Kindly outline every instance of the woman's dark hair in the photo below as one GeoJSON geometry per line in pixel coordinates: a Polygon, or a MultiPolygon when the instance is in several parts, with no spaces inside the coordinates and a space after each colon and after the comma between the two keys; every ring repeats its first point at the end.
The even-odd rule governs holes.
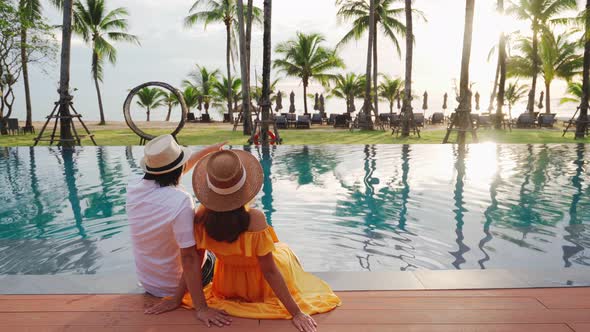
{"type": "Polygon", "coordinates": [[[157,175],[146,173],[142,179],[149,180],[153,180],[162,187],[173,186],[178,186],[184,167],[180,167],[168,173],[157,175]]]}
{"type": "Polygon", "coordinates": [[[221,242],[233,243],[238,239],[240,235],[248,230],[250,223],[250,216],[247,207],[243,206],[235,210],[226,212],[217,212],[204,208],[202,208],[197,218],[197,223],[203,223],[207,234],[216,241],[221,242]]]}

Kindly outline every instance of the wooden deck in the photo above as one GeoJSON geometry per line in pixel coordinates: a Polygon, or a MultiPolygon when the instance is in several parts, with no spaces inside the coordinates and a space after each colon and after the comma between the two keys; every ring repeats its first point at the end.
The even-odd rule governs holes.
{"type": "MultiPolygon", "coordinates": [[[[477,290],[471,291],[402,291],[380,292],[339,292],[344,304],[332,313],[316,316],[320,331],[347,332],[406,331],[414,332],[431,331],[492,331],[497,332],[518,331],[533,332],[590,331],[590,288],[554,289],[477,290]]],[[[126,332],[131,331],[205,331],[209,329],[199,325],[189,311],[182,310],[158,316],[147,316],[143,314],[143,308],[153,302],[153,298],[141,295],[0,295],[0,331],[14,332],[27,331],[43,332],[50,331],[81,331],[85,332],[104,331],[126,332]]],[[[296,331],[288,321],[266,321],[235,319],[233,325],[222,331],[296,331]]]]}

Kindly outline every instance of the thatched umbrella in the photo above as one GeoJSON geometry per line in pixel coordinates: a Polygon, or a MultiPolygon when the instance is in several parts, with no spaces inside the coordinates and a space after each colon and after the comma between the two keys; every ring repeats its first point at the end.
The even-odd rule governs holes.
{"type": "Polygon", "coordinates": [[[325,110],[325,100],[323,94],[321,94],[319,98],[319,111],[321,115],[322,118],[324,118],[326,117],[325,110]]]}
{"type": "Polygon", "coordinates": [[[282,95],[281,91],[279,91],[276,97],[276,105],[275,110],[278,114],[279,112],[279,111],[283,109],[282,102],[282,95]]]}
{"type": "Polygon", "coordinates": [[[428,108],[428,94],[425,90],[425,92],[423,96],[423,103],[422,108],[425,112],[428,108]]]}
{"type": "Polygon", "coordinates": [[[319,110],[319,94],[317,93],[315,94],[314,105],[314,110],[319,110]]]}
{"type": "Polygon", "coordinates": [[[295,113],[296,111],[295,104],[295,95],[293,91],[292,91],[290,95],[290,104],[289,113],[295,113]]]}
{"type": "Polygon", "coordinates": [[[543,109],[544,105],[543,104],[544,95],[544,91],[541,91],[538,106],[539,109],[543,109]]]}
{"type": "Polygon", "coordinates": [[[475,99],[475,103],[476,103],[475,109],[479,111],[480,109],[480,96],[479,92],[476,92],[475,97],[474,95],[475,99]]]}
{"type": "Polygon", "coordinates": [[[395,97],[397,105],[398,110],[401,109],[401,99],[400,92],[398,91],[395,97]]]}
{"type": "Polygon", "coordinates": [[[442,105],[443,110],[446,110],[448,107],[448,93],[446,93],[444,94],[443,107],[442,105]]]}

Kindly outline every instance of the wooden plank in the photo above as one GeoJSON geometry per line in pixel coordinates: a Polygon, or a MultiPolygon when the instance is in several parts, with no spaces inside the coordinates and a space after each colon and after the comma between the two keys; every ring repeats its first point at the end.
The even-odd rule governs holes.
{"type": "Polygon", "coordinates": [[[238,327],[232,326],[221,329],[208,328],[203,325],[163,325],[161,326],[119,326],[115,327],[101,326],[53,326],[39,327],[35,326],[17,327],[11,327],[9,332],[168,332],[172,331],[177,332],[195,332],[214,331],[241,332],[258,331],[258,327],[238,327]]]}
{"type": "MultiPolygon", "coordinates": [[[[192,325],[198,323],[192,312],[185,310],[179,310],[161,315],[146,315],[140,312],[86,312],[82,313],[64,312],[39,312],[17,313],[0,313],[0,321],[3,326],[101,326],[111,327],[114,326],[153,326],[176,325],[192,325]]],[[[257,327],[259,324],[258,320],[253,320],[233,318],[232,325],[236,327],[257,327]]]]}
{"type": "Polygon", "coordinates": [[[462,310],[487,309],[514,310],[541,309],[546,308],[538,301],[532,297],[410,297],[388,298],[362,298],[357,297],[344,300],[343,305],[339,310],[377,310],[381,309],[398,310],[462,310]]]}
{"type": "Polygon", "coordinates": [[[427,290],[405,291],[376,291],[340,292],[336,294],[343,299],[347,299],[353,297],[405,297],[465,297],[474,296],[479,297],[484,296],[519,297],[523,296],[528,297],[565,295],[566,296],[590,296],[590,287],[571,287],[567,288],[544,288],[522,289],[497,289],[475,290],[427,290]]]}
{"type": "Polygon", "coordinates": [[[536,298],[548,308],[563,309],[569,308],[590,309],[590,296],[572,296],[559,295],[555,296],[540,296],[536,298]]]}
{"type": "Polygon", "coordinates": [[[0,299],[0,312],[60,312],[64,311],[75,312],[84,312],[89,311],[96,312],[100,311],[137,312],[142,312],[148,307],[157,302],[158,300],[153,298],[133,295],[105,296],[90,295],[88,296],[48,299],[45,298],[33,300],[22,300],[16,299],[12,300],[4,299],[0,299]]]}
{"type": "Polygon", "coordinates": [[[573,324],[569,324],[570,327],[576,332],[590,332],[590,324],[586,323],[575,323],[573,324]]]}
{"type": "MultiPolygon", "coordinates": [[[[571,329],[565,324],[502,324],[497,324],[460,325],[450,324],[423,324],[411,325],[405,324],[383,325],[319,325],[319,331],[326,332],[459,332],[520,332],[524,331],[539,332],[571,332],[571,329]]],[[[294,332],[293,328],[288,322],[262,321],[260,331],[294,332]]]]}

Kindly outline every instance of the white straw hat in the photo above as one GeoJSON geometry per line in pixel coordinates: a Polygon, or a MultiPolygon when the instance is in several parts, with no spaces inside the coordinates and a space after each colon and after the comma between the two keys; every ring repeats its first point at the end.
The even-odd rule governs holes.
{"type": "Polygon", "coordinates": [[[144,147],[144,156],[140,162],[140,167],[147,173],[155,175],[165,174],[175,170],[183,166],[190,158],[192,153],[189,148],[179,146],[178,144],[172,135],[163,135],[152,140],[144,147]]]}

